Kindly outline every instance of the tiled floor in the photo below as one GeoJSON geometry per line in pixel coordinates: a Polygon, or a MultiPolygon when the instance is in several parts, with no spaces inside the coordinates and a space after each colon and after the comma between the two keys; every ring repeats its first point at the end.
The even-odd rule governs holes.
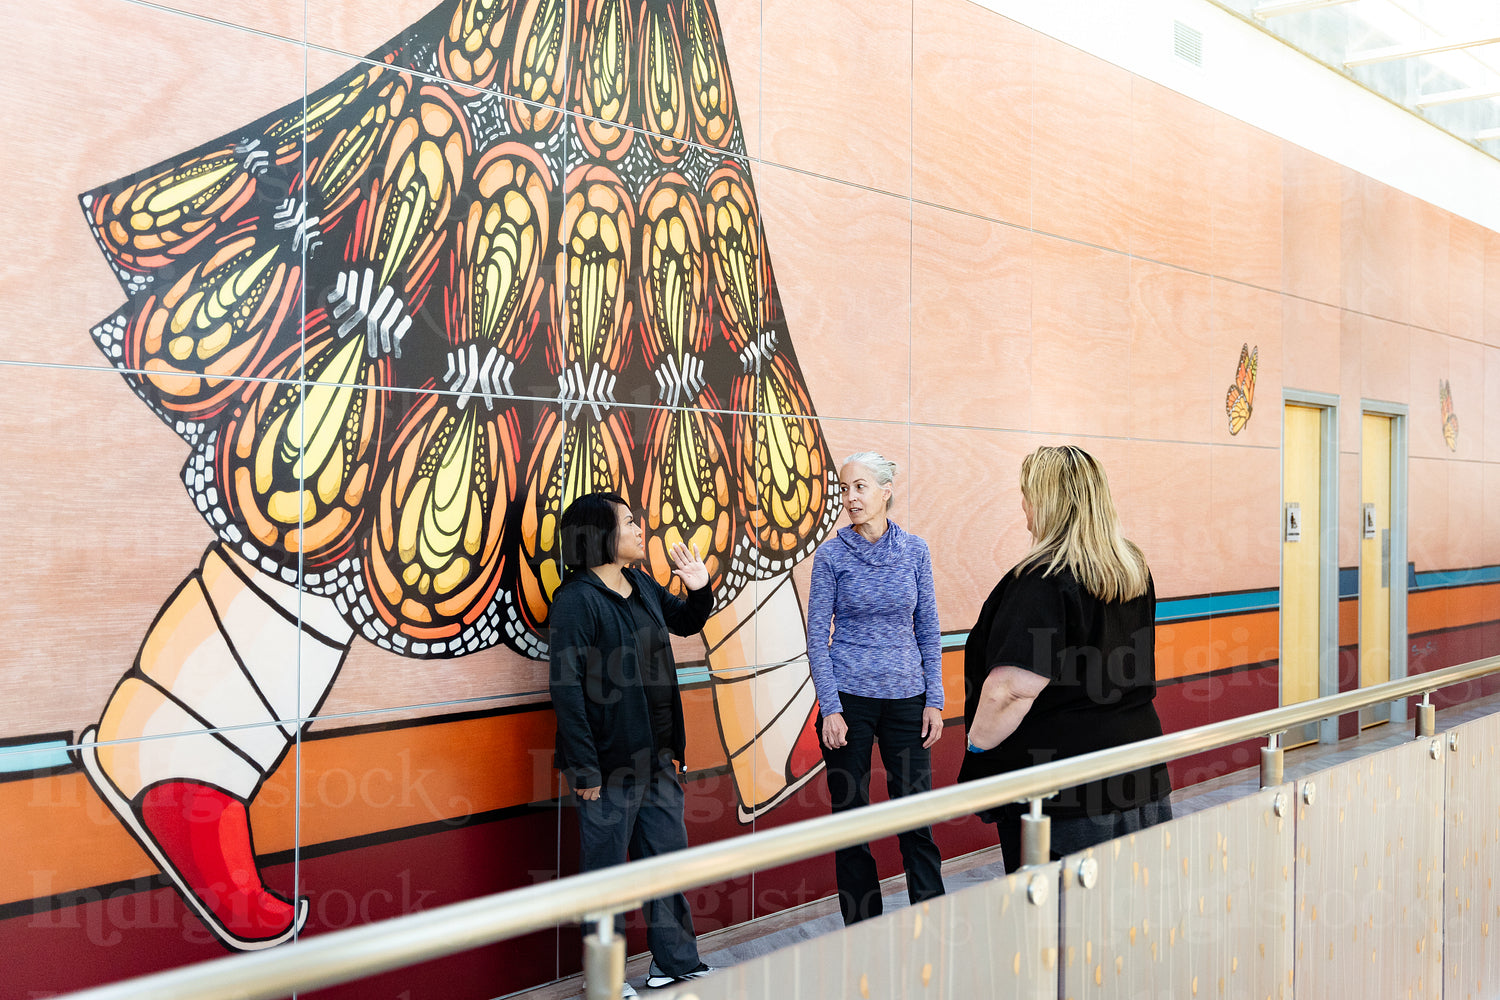
{"type": "MultiPolygon", "coordinates": [[[[700,950],[706,963],[716,967],[730,966],[843,928],[835,899],[828,898],[700,936],[700,950]]],[[[1415,722],[1410,721],[1376,726],[1335,744],[1312,743],[1284,752],[1284,781],[1295,781],[1322,770],[1412,740],[1415,722]]],[[[1188,787],[1173,794],[1173,813],[1179,817],[1231,801],[1259,789],[1259,769],[1250,768],[1188,787]]],[[[946,888],[951,892],[1004,874],[997,848],[981,851],[945,862],[943,873],[946,888]]],[[[1500,711],[1500,694],[1436,713],[1438,732],[1500,711]]],[[[582,995],[582,976],[576,976],[510,996],[515,1000],[574,1000],[582,995]]],[[[907,906],[904,876],[897,876],[884,882],[884,906],[887,912],[907,906]]],[[[645,997],[654,993],[642,985],[648,970],[649,953],[633,957],[627,964],[627,978],[645,997]]]]}

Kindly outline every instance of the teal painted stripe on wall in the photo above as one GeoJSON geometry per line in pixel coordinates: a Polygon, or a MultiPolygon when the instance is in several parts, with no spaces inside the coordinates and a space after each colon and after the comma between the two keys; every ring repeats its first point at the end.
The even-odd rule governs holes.
{"type": "Polygon", "coordinates": [[[43,742],[0,747],[0,773],[13,773],[44,770],[69,766],[72,762],[66,751],[67,742],[62,740],[51,740],[43,742]]]}
{"type": "Polygon", "coordinates": [[[1166,622],[1269,610],[1276,610],[1279,605],[1279,588],[1177,599],[1159,600],[1157,604],[1157,622],[1166,622]]]}
{"type": "Polygon", "coordinates": [[[1500,582],[1500,566],[1488,566],[1468,569],[1416,572],[1408,590],[1434,589],[1446,587],[1467,586],[1500,582]]]}
{"type": "MultiPolygon", "coordinates": [[[[1200,596],[1188,598],[1160,600],[1157,605],[1157,623],[1278,609],[1279,589],[1265,590],[1200,596]]],[[[945,633],[942,638],[944,650],[960,648],[967,642],[967,631],[945,633]]]]}

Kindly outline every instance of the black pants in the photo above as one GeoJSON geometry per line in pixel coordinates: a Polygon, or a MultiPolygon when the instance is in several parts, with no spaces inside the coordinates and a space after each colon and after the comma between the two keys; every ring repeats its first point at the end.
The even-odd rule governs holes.
{"type": "MultiPolygon", "coordinates": [[[[921,731],[925,694],[906,699],[870,698],[839,692],[848,733],[846,745],[836,749],[822,748],[834,813],[867,805],[873,747],[878,741],[890,799],[931,790],[930,752],[922,746],[921,731]]],[[[881,914],[882,907],[877,866],[867,843],[835,851],[835,869],[841,910],[846,926],[881,914]]],[[[909,900],[914,903],[942,895],[941,856],[928,827],[899,834],[898,839],[907,878],[909,900]]],[[[822,719],[818,722],[821,746],[822,719]]]]}
{"type": "MultiPolygon", "coordinates": [[[[628,855],[639,860],[688,847],[684,821],[684,793],[669,764],[623,783],[604,782],[599,799],[589,801],[575,798],[580,836],[580,872],[586,872],[625,863],[628,855]]],[[[700,962],[691,914],[685,895],[680,893],[646,901],[647,941],[658,969],[674,976],[693,970],[700,962]]],[[[616,917],[616,929],[624,933],[624,914],[616,917]]]]}
{"type": "MultiPolygon", "coordinates": [[[[1099,815],[1073,818],[1053,818],[1050,827],[1050,860],[1058,860],[1065,856],[1172,819],[1170,796],[1138,807],[1099,815]]],[[[1017,870],[1021,863],[1021,818],[1029,808],[1022,803],[996,808],[991,813],[995,818],[1005,871],[1009,874],[1017,870]]]]}

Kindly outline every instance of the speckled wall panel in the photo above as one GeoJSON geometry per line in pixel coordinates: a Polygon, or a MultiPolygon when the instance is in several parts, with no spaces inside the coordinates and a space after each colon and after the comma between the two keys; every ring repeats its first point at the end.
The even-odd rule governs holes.
{"type": "Polygon", "coordinates": [[[1476,1000],[1500,995],[1500,890],[1494,876],[1500,868],[1500,784],[1496,781],[1500,762],[1500,714],[1453,728],[1443,740],[1453,739],[1447,758],[1447,784],[1443,923],[1445,1000],[1476,1000]]]}
{"type": "Polygon", "coordinates": [[[1304,998],[1357,997],[1363,1000],[1440,998],[1442,991],[1443,804],[1446,749],[1440,740],[1421,739],[1323,771],[1297,782],[1296,929],[1296,994],[1304,998]]]}
{"type": "Polygon", "coordinates": [[[1053,864],[963,890],[859,924],[843,933],[827,934],[739,965],[675,991],[652,994],[663,1000],[936,1000],[1002,996],[1019,1000],[1056,1000],[1059,865],[1053,864]]]}
{"type": "Polygon", "coordinates": [[[1291,929],[1293,833],[1290,786],[1263,792],[1068,856],[1062,863],[1062,929],[1064,998],[1208,997],[1278,998],[1291,996],[1291,929]],[[1280,794],[1283,815],[1277,816],[1276,795],[1280,794]]]}

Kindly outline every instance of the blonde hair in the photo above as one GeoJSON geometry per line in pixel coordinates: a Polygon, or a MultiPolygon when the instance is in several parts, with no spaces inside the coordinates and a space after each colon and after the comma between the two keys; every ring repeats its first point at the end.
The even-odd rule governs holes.
{"type": "Polygon", "coordinates": [[[1022,495],[1031,509],[1034,544],[1015,569],[1017,574],[1033,567],[1042,567],[1043,575],[1052,575],[1065,566],[1091,596],[1109,602],[1134,599],[1146,592],[1150,572],[1141,550],[1123,537],[1103,467],[1090,454],[1074,446],[1040,447],[1023,459],[1020,478],[1022,495]]]}

